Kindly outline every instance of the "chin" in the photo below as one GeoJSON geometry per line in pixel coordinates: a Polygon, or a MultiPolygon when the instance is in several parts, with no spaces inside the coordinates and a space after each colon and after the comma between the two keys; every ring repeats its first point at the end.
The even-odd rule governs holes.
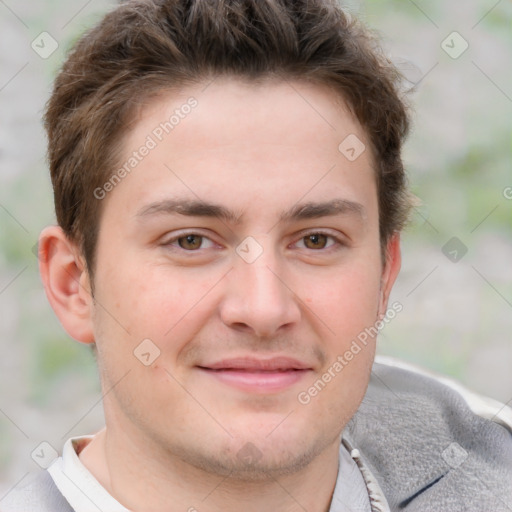
{"type": "Polygon", "coordinates": [[[259,429],[254,427],[239,431],[231,438],[225,439],[221,442],[214,442],[200,448],[196,446],[189,446],[190,450],[182,455],[183,460],[203,471],[243,482],[262,482],[299,472],[305,468],[329,446],[338,439],[340,435],[335,435],[328,437],[312,437],[313,429],[300,433],[297,428],[271,431],[277,425],[274,421],[272,428],[259,429]]]}
{"type": "Polygon", "coordinates": [[[188,462],[203,471],[243,482],[257,482],[268,481],[286,475],[297,473],[306,467],[321,452],[315,447],[306,451],[298,450],[296,446],[286,447],[281,446],[279,450],[269,446],[260,449],[251,441],[246,441],[241,448],[217,453],[188,454],[189,458],[188,462]]]}

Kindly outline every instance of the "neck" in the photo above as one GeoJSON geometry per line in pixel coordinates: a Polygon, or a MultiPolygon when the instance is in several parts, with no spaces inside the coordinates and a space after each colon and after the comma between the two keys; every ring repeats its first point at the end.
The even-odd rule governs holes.
{"type": "Polygon", "coordinates": [[[339,458],[339,439],[326,449],[307,466],[298,472],[265,480],[251,481],[237,479],[235,475],[223,476],[209,473],[168,454],[158,446],[140,446],[135,437],[124,429],[114,432],[105,428],[99,432],[80,454],[80,460],[108,492],[125,507],[134,512],[227,512],[272,510],[278,512],[328,512],[337,477],[339,458]]]}

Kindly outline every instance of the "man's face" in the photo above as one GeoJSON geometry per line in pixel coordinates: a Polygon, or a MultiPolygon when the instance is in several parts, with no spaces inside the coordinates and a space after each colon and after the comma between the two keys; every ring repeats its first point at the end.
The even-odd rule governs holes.
{"type": "Polygon", "coordinates": [[[161,96],[147,105],[124,143],[126,161],[152,138],[157,144],[104,199],[97,249],[93,322],[103,387],[108,392],[104,401],[108,430],[124,434],[140,447],[170,454],[204,469],[229,474],[233,469],[253,476],[297,470],[338,440],[342,429],[358,407],[366,389],[375,348],[373,339],[341,367],[335,364],[362,330],[375,324],[394,276],[387,275],[381,261],[376,184],[369,145],[364,131],[332,92],[319,86],[279,82],[254,85],[219,78],[211,84],[161,96]],[[355,136],[369,148],[354,160],[351,148],[337,149],[347,136],[355,136]],[[168,134],[156,129],[178,109],[182,115],[168,134]],[[307,391],[330,369],[331,379],[325,377],[318,393],[307,391]],[[180,109],[191,95],[198,101],[192,109],[180,109]]]}

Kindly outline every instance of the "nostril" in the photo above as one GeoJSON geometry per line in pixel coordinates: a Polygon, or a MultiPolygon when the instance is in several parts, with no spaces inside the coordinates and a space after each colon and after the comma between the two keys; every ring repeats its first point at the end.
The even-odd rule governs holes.
{"type": "Polygon", "coordinates": [[[239,331],[245,331],[250,330],[250,326],[243,322],[234,322],[229,326],[239,331]]]}

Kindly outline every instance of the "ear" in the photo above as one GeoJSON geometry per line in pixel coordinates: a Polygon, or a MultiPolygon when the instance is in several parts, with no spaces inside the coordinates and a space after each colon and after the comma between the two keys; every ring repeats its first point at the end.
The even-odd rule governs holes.
{"type": "Polygon", "coordinates": [[[71,337],[83,343],[94,343],[92,324],[93,301],[90,291],[89,277],[84,262],[76,245],[70,241],[59,226],[51,226],[44,229],[40,236],[38,245],[39,267],[47,298],[64,328],[71,337]]]}
{"type": "Polygon", "coordinates": [[[379,318],[382,318],[386,313],[389,297],[391,290],[400,270],[401,264],[400,235],[399,233],[394,233],[387,243],[386,250],[386,260],[383,268],[381,280],[381,292],[379,304],[379,318]]]}

